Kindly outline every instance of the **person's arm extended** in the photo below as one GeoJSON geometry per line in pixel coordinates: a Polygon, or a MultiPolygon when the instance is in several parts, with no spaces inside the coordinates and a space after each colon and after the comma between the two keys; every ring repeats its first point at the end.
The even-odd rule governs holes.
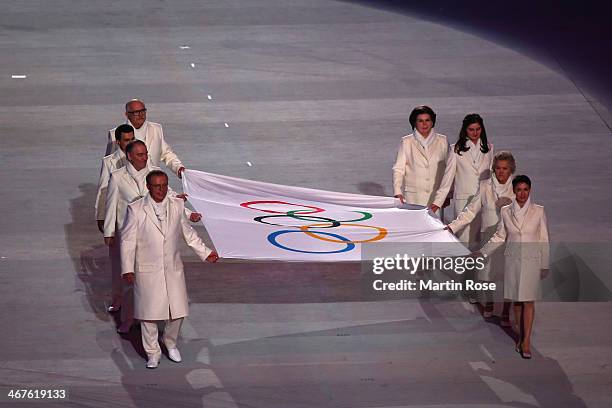
{"type": "Polygon", "coordinates": [[[436,193],[433,203],[438,209],[442,207],[453,185],[456,173],[456,154],[452,151],[450,146],[449,146],[444,173],[441,183],[436,193]]]}
{"type": "Polygon", "coordinates": [[[481,249],[482,250],[478,251],[486,256],[488,256],[498,248],[505,244],[507,234],[504,221],[502,216],[499,222],[495,233],[489,240],[481,249]]]}
{"type": "Polygon", "coordinates": [[[180,170],[185,168],[183,164],[168,143],[166,143],[163,133],[163,130],[160,126],[161,150],[161,159],[172,172],[181,178],[180,170]]]}
{"type": "Polygon", "coordinates": [[[473,196],[470,202],[458,216],[455,220],[450,223],[449,226],[454,233],[464,228],[473,221],[477,214],[481,211],[482,207],[482,193],[480,187],[475,196],[473,196]]]}
{"type": "Polygon", "coordinates": [[[190,246],[194,251],[199,256],[202,261],[215,262],[218,258],[217,253],[206,246],[193,228],[189,224],[185,216],[181,216],[180,219],[183,236],[188,246],[190,246]]]}

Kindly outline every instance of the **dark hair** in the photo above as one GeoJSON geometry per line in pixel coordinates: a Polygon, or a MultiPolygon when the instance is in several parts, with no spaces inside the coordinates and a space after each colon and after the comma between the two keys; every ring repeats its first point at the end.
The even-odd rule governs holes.
{"type": "Polygon", "coordinates": [[[531,181],[529,177],[525,175],[518,175],[512,180],[512,184],[513,190],[515,189],[518,184],[523,183],[527,184],[529,187],[530,189],[531,187],[531,181]]]}
{"type": "Polygon", "coordinates": [[[409,118],[409,122],[413,130],[415,129],[417,117],[418,115],[425,114],[429,115],[432,121],[432,126],[435,126],[436,118],[436,114],[430,107],[423,105],[414,108],[410,114],[409,118]]]}
{"type": "Polygon", "coordinates": [[[479,124],[481,127],[481,136],[480,134],[481,145],[480,149],[482,153],[486,153],[490,150],[488,145],[487,136],[484,124],[482,117],[478,114],[474,113],[470,113],[464,118],[458,139],[454,147],[454,152],[461,156],[461,152],[466,152],[471,148],[467,146],[468,137],[467,136],[467,128],[471,125],[475,123],[479,124]]]}
{"type": "Polygon", "coordinates": [[[511,172],[513,175],[516,170],[516,162],[511,152],[509,151],[498,151],[494,156],[494,157],[491,170],[494,172],[495,171],[495,167],[498,161],[508,161],[511,169],[511,172]]]}
{"type": "Polygon", "coordinates": [[[134,129],[131,125],[127,124],[122,124],[116,128],[114,133],[116,141],[120,141],[121,140],[122,134],[130,133],[134,133],[134,129]]]}
{"type": "Polygon", "coordinates": [[[166,173],[161,170],[153,170],[147,174],[146,179],[146,184],[151,184],[151,180],[153,177],[160,176],[164,176],[168,181],[168,177],[166,173]]]}
{"type": "Polygon", "coordinates": [[[142,141],[137,139],[132,142],[128,144],[125,150],[125,152],[126,156],[130,154],[137,145],[141,145],[145,147],[146,149],[146,144],[142,141]]]}

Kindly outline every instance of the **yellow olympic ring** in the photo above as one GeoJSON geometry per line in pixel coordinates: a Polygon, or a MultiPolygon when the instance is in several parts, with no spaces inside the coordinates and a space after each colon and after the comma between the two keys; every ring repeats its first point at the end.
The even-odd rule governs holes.
{"type": "Polygon", "coordinates": [[[352,243],[354,244],[359,243],[374,242],[383,239],[387,234],[387,229],[380,227],[367,225],[357,224],[342,223],[341,226],[352,226],[357,227],[372,228],[377,230],[380,232],[375,237],[367,240],[345,241],[327,238],[318,236],[308,231],[309,227],[323,227],[327,225],[326,223],[322,223],[318,224],[314,224],[302,226],[298,227],[308,235],[314,238],[329,242],[336,243],[344,243],[342,244],[352,243]]]}

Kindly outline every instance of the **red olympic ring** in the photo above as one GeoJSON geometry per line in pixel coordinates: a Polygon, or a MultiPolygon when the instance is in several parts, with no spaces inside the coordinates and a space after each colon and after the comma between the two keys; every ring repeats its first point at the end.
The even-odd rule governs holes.
{"type": "Polygon", "coordinates": [[[268,213],[279,214],[286,214],[286,212],[277,211],[271,210],[267,210],[255,208],[250,207],[251,205],[264,203],[267,204],[282,204],[303,207],[312,209],[315,211],[311,211],[295,210],[296,211],[300,211],[300,215],[312,214],[321,212],[325,211],[324,209],[317,207],[300,204],[289,203],[282,201],[267,201],[262,200],[258,201],[253,201],[241,203],[240,206],[250,209],[264,212],[268,213]]]}

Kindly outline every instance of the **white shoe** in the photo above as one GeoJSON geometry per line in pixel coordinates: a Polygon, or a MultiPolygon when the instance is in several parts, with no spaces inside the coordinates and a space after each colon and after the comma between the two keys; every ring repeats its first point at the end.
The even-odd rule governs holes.
{"type": "Polygon", "coordinates": [[[182,361],[181,355],[178,349],[176,348],[172,348],[168,349],[168,356],[170,360],[174,362],[179,363],[182,361]]]}
{"type": "Polygon", "coordinates": [[[109,313],[115,313],[119,311],[120,311],[121,306],[116,305],[112,304],[106,308],[109,313]]]}
{"type": "Polygon", "coordinates": [[[156,358],[152,357],[148,359],[146,366],[146,368],[150,369],[154,369],[158,367],[159,363],[159,358],[156,358]]]}

